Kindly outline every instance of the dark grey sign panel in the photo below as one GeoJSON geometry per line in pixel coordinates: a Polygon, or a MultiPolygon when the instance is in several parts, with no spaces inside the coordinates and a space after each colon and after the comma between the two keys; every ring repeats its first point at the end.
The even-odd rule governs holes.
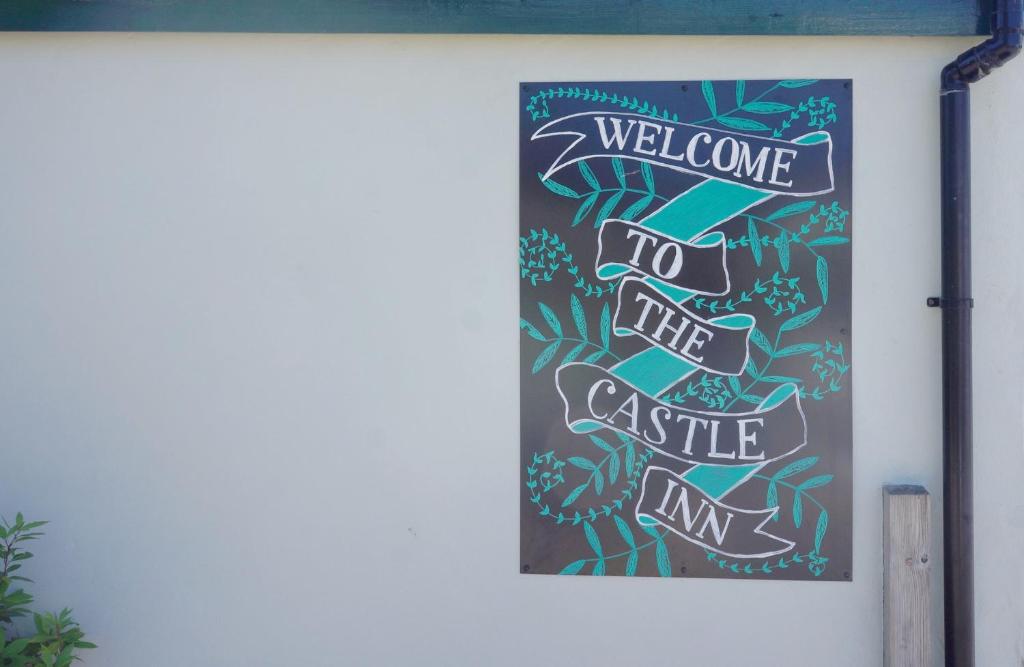
{"type": "Polygon", "coordinates": [[[680,576],[761,579],[852,580],[850,283],[851,219],[851,81],[784,79],[763,81],[523,83],[520,98],[521,571],[573,575],[680,576]]]}

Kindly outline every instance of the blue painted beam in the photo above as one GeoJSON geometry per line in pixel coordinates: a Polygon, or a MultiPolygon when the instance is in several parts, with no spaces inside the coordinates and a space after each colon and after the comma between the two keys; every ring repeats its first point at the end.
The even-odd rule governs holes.
{"type": "Polygon", "coordinates": [[[336,33],[462,33],[579,34],[916,35],[988,35],[988,17],[993,0],[590,0],[324,0],[0,0],[0,31],[137,31],[336,33]]]}

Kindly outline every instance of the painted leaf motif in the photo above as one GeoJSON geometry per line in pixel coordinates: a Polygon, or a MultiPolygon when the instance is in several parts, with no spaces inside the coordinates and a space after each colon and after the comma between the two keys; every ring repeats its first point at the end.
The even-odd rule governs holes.
{"type": "Polygon", "coordinates": [[[659,535],[656,545],[656,558],[658,570],[661,577],[670,577],[672,572],[671,564],[667,548],[664,541],[659,535]]]}
{"type": "Polygon", "coordinates": [[[581,301],[575,294],[570,294],[570,306],[573,319],[576,327],[581,337],[584,341],[588,341],[586,316],[581,301]]]}
{"type": "Polygon", "coordinates": [[[577,210],[577,211],[571,224],[574,227],[584,220],[589,213],[593,208],[601,193],[599,191],[593,193],[586,198],[577,210]]]}
{"type": "MultiPolygon", "coordinates": [[[[606,571],[605,561],[602,559],[596,562],[592,572],[593,576],[604,576],[606,571]]],[[[584,525],[589,525],[588,523],[584,525]]]]}
{"type": "Polygon", "coordinates": [[[614,173],[621,188],[626,188],[626,183],[625,168],[622,159],[618,157],[613,157],[611,161],[614,173]]]}
{"type": "Polygon", "coordinates": [[[734,129],[753,131],[762,131],[771,129],[768,126],[756,120],[730,116],[722,116],[715,119],[721,124],[734,129]]]}
{"type": "Polygon", "coordinates": [[[568,459],[569,463],[581,469],[589,471],[595,470],[596,466],[591,460],[580,456],[575,456],[568,459]]]}
{"type": "Polygon", "coordinates": [[[833,479],[833,475],[829,474],[816,476],[802,482],[798,487],[803,490],[821,487],[830,483],[833,479]]]}
{"type": "Polygon", "coordinates": [[[715,94],[712,82],[708,80],[703,80],[701,83],[702,92],[710,112],[712,116],[717,116],[718,114],[715,94]]]}
{"type": "Polygon", "coordinates": [[[608,468],[608,476],[609,482],[613,484],[616,483],[620,470],[621,462],[618,452],[612,452],[609,457],[608,468]]]}
{"type": "Polygon", "coordinates": [[[536,359],[532,367],[532,373],[535,374],[545,367],[551,360],[557,352],[560,346],[562,341],[555,341],[545,348],[536,359]]]}
{"type": "Polygon", "coordinates": [[[560,338],[563,337],[563,333],[560,321],[552,309],[542,302],[538,302],[538,307],[542,315],[555,335],[560,338]]]}
{"type": "Polygon", "coordinates": [[[776,239],[774,244],[776,248],[781,268],[782,268],[783,272],[788,272],[790,263],[790,241],[786,232],[784,230],[776,239]]]}
{"type": "Polygon", "coordinates": [[[821,345],[814,343],[802,343],[786,347],[779,350],[774,354],[778,358],[788,357],[808,352],[814,352],[820,349],[821,345]]]}
{"type": "Polygon", "coordinates": [[[792,517],[794,526],[798,528],[801,526],[803,511],[802,494],[798,492],[794,494],[794,499],[792,509],[792,517]]]}
{"type": "Polygon", "coordinates": [[[561,507],[567,507],[577,500],[580,495],[585,491],[588,486],[588,483],[584,483],[575,488],[563,501],[561,504],[561,507]]]}
{"type": "Polygon", "coordinates": [[[602,308],[600,328],[600,336],[603,347],[607,349],[609,347],[610,341],[611,320],[609,304],[606,302],[602,308]]]}
{"type": "Polygon", "coordinates": [[[786,80],[780,81],[778,85],[782,87],[791,89],[803,87],[816,83],[819,80],[813,79],[799,79],[795,80],[786,80]]]}
{"type": "Polygon", "coordinates": [[[815,547],[815,551],[820,553],[822,541],[826,533],[828,524],[829,516],[827,511],[821,509],[817,522],[814,543],[815,547]]]}
{"type": "Polygon", "coordinates": [[[544,179],[542,174],[538,171],[538,177],[546,188],[558,195],[577,199],[581,197],[580,195],[570,188],[557,182],[551,178],[544,179]]]}
{"type": "Polygon", "coordinates": [[[625,190],[620,190],[610,196],[599,211],[595,220],[595,228],[601,226],[599,225],[612,216],[613,211],[625,194],[625,190]]]}
{"type": "Polygon", "coordinates": [[[756,224],[752,217],[748,217],[748,242],[754,259],[757,266],[761,266],[762,258],[762,250],[759,235],[757,231],[756,224]]]}
{"type": "Polygon", "coordinates": [[[816,205],[816,201],[812,200],[806,200],[784,206],[767,216],[766,220],[771,221],[805,212],[811,209],[816,205]]]}
{"type": "Polygon", "coordinates": [[[816,318],[823,309],[819,306],[793,317],[789,319],[780,326],[780,331],[788,331],[797,329],[808,324],[816,318]]]}
{"type": "Polygon", "coordinates": [[[620,214],[621,219],[628,221],[632,221],[649,206],[653,202],[654,198],[653,194],[648,194],[635,202],[620,214]]]}
{"type": "Polygon", "coordinates": [[[583,342],[572,348],[568,354],[563,358],[561,363],[562,365],[570,363],[574,361],[582,352],[586,347],[587,343],[583,342]]]}
{"type": "Polygon", "coordinates": [[[568,565],[559,572],[560,575],[575,575],[580,572],[585,565],[587,561],[582,559],[573,562],[568,565]]]}
{"type": "Polygon", "coordinates": [[[593,480],[595,493],[599,495],[603,494],[604,486],[604,476],[600,469],[595,469],[592,474],[593,474],[593,480]]]}
{"type": "Polygon", "coordinates": [[[784,479],[809,468],[816,464],[819,458],[815,456],[811,456],[796,461],[786,466],[774,475],[772,479],[779,480],[784,479]]]}
{"type": "Polygon", "coordinates": [[[606,452],[610,453],[614,452],[614,448],[601,438],[594,435],[590,435],[589,437],[592,442],[598,447],[606,452]]]}
{"type": "Polygon", "coordinates": [[[773,356],[774,351],[773,351],[772,346],[767,337],[761,330],[755,327],[751,331],[750,340],[769,356],[773,356]]]}
{"type": "Polygon", "coordinates": [[[625,465],[627,477],[632,477],[634,473],[633,470],[635,463],[635,447],[631,441],[626,444],[625,465]]]}
{"type": "Polygon", "coordinates": [[[652,169],[650,164],[646,162],[641,162],[641,172],[647,191],[653,195],[656,191],[652,169]]]}
{"type": "Polygon", "coordinates": [[[845,237],[831,236],[825,236],[812,240],[807,243],[808,246],[816,246],[839,245],[849,243],[849,239],[845,237]]]}
{"type": "Polygon", "coordinates": [[[745,94],[746,80],[736,80],[736,99],[737,107],[742,107],[744,99],[745,94]]]}
{"type": "Polygon", "coordinates": [[[603,559],[603,552],[601,544],[595,529],[593,527],[588,521],[583,524],[586,538],[593,551],[598,557],[603,559]]]}
{"type": "Polygon", "coordinates": [[[817,280],[822,297],[823,303],[827,303],[828,299],[829,280],[828,265],[824,257],[819,256],[816,261],[816,274],[817,280]]]}
{"type": "Polygon", "coordinates": [[[793,110],[795,108],[790,105],[776,102],[756,101],[741,106],[743,110],[749,112],[759,114],[775,114],[793,110]]]}
{"type": "Polygon", "coordinates": [[[577,163],[580,173],[589,186],[595,190],[599,190],[600,186],[599,182],[594,173],[584,159],[577,163]]]}
{"type": "Polygon", "coordinates": [[[526,331],[530,337],[543,342],[547,340],[539,330],[523,318],[520,318],[520,329],[526,331]]]}
{"type": "Polygon", "coordinates": [[[636,543],[631,530],[626,522],[618,515],[614,515],[613,519],[625,543],[630,547],[635,549],[636,543]]]}
{"type": "Polygon", "coordinates": [[[625,571],[625,576],[635,576],[638,564],[639,556],[638,551],[632,550],[627,560],[625,571]]]}

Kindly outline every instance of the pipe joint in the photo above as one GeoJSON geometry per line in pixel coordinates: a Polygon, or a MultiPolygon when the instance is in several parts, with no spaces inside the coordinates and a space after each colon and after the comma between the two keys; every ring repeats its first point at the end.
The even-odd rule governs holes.
{"type": "Polygon", "coordinates": [[[997,3],[998,7],[991,17],[992,37],[985,42],[964,52],[942,70],[941,78],[943,90],[958,90],[985,77],[994,69],[1001,66],[1019,54],[1024,43],[1024,3],[1020,0],[997,3]]]}

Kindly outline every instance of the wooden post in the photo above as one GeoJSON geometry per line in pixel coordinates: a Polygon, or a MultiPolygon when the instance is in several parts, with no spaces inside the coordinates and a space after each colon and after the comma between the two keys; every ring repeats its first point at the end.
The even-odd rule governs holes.
{"type": "Polygon", "coordinates": [[[932,557],[931,544],[930,496],[924,487],[913,485],[886,485],[883,490],[883,634],[885,667],[932,667],[931,617],[932,613],[930,574],[932,557]]]}

